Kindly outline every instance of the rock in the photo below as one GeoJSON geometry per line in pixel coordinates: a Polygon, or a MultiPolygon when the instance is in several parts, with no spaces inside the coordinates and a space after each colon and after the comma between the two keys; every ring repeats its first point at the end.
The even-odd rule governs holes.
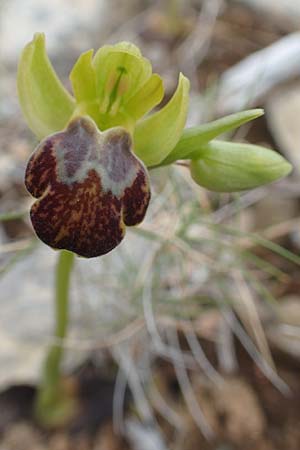
{"type": "Polygon", "coordinates": [[[277,195],[267,195],[255,204],[253,217],[255,222],[254,229],[258,230],[262,230],[266,228],[286,221],[298,216],[298,203],[296,198],[290,198],[285,196],[281,196],[279,191],[277,195]]]}
{"type": "MultiPolygon", "coordinates": [[[[57,433],[50,437],[49,442],[49,450],[70,450],[69,440],[67,435],[63,433],[57,433]]],[[[87,446],[86,445],[85,450],[88,450],[87,446]]]]}
{"type": "Polygon", "coordinates": [[[300,32],[296,32],[282,38],[271,45],[250,55],[237,64],[224,72],[220,79],[219,89],[217,103],[217,110],[219,114],[224,114],[241,110],[241,109],[255,105],[263,97],[275,86],[283,82],[299,76],[300,56],[300,32]]]}
{"type": "Polygon", "coordinates": [[[289,296],[284,298],[277,304],[275,312],[277,313],[278,321],[268,326],[266,331],[269,339],[272,345],[298,359],[300,358],[300,296],[289,296]]]}
{"type": "Polygon", "coordinates": [[[47,337],[51,336],[52,322],[52,308],[51,291],[55,258],[55,253],[51,252],[45,247],[39,247],[37,250],[22,260],[3,275],[1,281],[2,291],[0,325],[0,340],[1,344],[0,363],[2,369],[0,373],[0,388],[9,383],[26,382],[35,382],[38,376],[41,362],[46,349],[47,337]]]}
{"type": "Polygon", "coordinates": [[[140,422],[134,419],[128,419],[126,422],[126,434],[131,445],[133,450],[141,450],[139,449],[148,450],[167,450],[162,438],[159,433],[158,430],[153,427],[144,425],[140,422]]]}
{"type": "Polygon", "coordinates": [[[281,302],[277,304],[276,313],[277,311],[279,322],[287,324],[294,326],[300,326],[300,296],[292,295],[279,300],[281,302]]]}
{"type": "Polygon", "coordinates": [[[52,433],[47,437],[39,430],[35,429],[32,424],[20,422],[9,427],[4,434],[3,439],[0,443],[0,450],[23,450],[27,449],[36,450],[124,450],[128,448],[122,439],[114,434],[110,423],[100,429],[92,445],[88,436],[80,435],[75,437],[69,436],[67,432],[60,431],[52,433]]]}
{"type": "Polygon", "coordinates": [[[128,449],[128,448],[123,439],[115,434],[111,423],[107,423],[107,424],[103,426],[96,436],[95,441],[93,446],[93,450],[124,450],[128,449]]]}
{"type": "Polygon", "coordinates": [[[300,128],[299,124],[300,108],[300,83],[295,84],[279,88],[270,96],[266,104],[267,120],[273,136],[280,149],[291,162],[294,166],[294,170],[299,176],[300,172],[300,153],[299,149],[300,137],[300,128]]]}
{"type": "Polygon", "coordinates": [[[278,1],[270,0],[240,0],[240,2],[248,5],[251,7],[256,9],[258,13],[264,13],[268,15],[276,15],[283,18],[293,21],[298,25],[300,17],[300,2],[293,0],[282,0],[278,1]]]}
{"type": "Polygon", "coordinates": [[[183,445],[179,448],[186,450],[220,448],[228,449],[239,448],[247,449],[254,448],[259,448],[254,443],[260,443],[266,429],[266,420],[258,399],[250,384],[243,379],[238,377],[232,377],[224,379],[223,383],[218,386],[211,383],[203,383],[199,382],[199,378],[195,375],[193,379],[194,392],[198,403],[209,426],[213,429],[216,442],[222,443],[219,448],[217,445],[213,446],[207,444],[193,420],[185,421],[183,445]]]}
{"type": "Polygon", "coordinates": [[[216,393],[215,398],[216,406],[219,416],[224,416],[225,430],[219,432],[226,435],[227,439],[234,443],[241,445],[244,439],[254,441],[262,436],[266,426],[266,421],[258,400],[253,390],[250,385],[241,379],[237,378],[231,378],[226,380],[216,393]]]}
{"type": "Polygon", "coordinates": [[[4,438],[0,445],[0,450],[24,450],[24,448],[29,448],[33,450],[45,450],[40,434],[31,426],[26,423],[19,423],[14,425],[5,432],[4,438]]]}
{"type": "Polygon", "coordinates": [[[297,228],[292,232],[290,237],[293,245],[299,252],[300,248],[300,230],[297,228]]]}
{"type": "Polygon", "coordinates": [[[42,31],[46,34],[47,40],[47,47],[51,53],[55,50],[62,48],[69,40],[80,46],[81,50],[90,45],[89,35],[85,31],[95,27],[100,28],[105,25],[106,16],[105,9],[107,5],[107,1],[103,0],[95,2],[94,0],[77,0],[73,2],[68,2],[61,0],[53,0],[49,2],[37,0],[28,0],[24,2],[21,0],[12,0],[1,5],[0,34],[0,51],[2,60],[15,61],[18,57],[20,52],[26,43],[30,41],[35,32],[42,31]],[[77,38],[80,34],[80,40],[77,38]]]}

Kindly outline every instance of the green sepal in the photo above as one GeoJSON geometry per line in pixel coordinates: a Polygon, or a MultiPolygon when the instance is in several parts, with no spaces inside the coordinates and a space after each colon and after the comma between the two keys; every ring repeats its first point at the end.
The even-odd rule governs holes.
{"type": "Polygon", "coordinates": [[[291,171],[292,167],[279,153],[269,149],[255,145],[239,143],[233,143],[215,140],[208,143],[199,150],[199,158],[191,161],[191,175],[196,183],[212,191],[221,192],[233,192],[251,189],[277,180],[285,176],[291,171]]]}
{"type": "Polygon", "coordinates": [[[75,101],[63,86],[56,74],[48,58],[45,47],[45,36],[41,33],[36,33],[33,40],[24,49],[21,56],[18,68],[17,85],[20,105],[28,125],[38,138],[41,139],[48,135],[65,128],[73,112],[75,105],[75,101]]]}
{"type": "Polygon", "coordinates": [[[198,148],[224,133],[234,129],[263,115],[264,113],[263,109],[251,109],[253,110],[248,110],[234,114],[232,114],[209,123],[198,126],[185,129],[179,141],[174,149],[162,163],[161,165],[165,165],[170,164],[179,159],[192,159],[197,156],[198,148]]]}
{"type": "Polygon", "coordinates": [[[137,123],[134,134],[134,144],[135,152],[140,159],[148,166],[153,166],[157,165],[164,160],[176,145],[182,133],[186,120],[189,102],[189,88],[190,84],[188,79],[182,74],[180,74],[177,88],[173,96],[167,104],[162,109],[137,123]]]}

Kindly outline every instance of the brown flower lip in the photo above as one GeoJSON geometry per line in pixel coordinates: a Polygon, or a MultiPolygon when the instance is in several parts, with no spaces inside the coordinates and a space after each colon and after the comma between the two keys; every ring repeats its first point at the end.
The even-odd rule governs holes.
{"type": "Polygon", "coordinates": [[[79,117],[72,120],[65,131],[56,133],[42,140],[28,161],[25,177],[25,184],[28,191],[37,199],[30,210],[31,220],[37,236],[46,244],[56,249],[65,249],[87,258],[99,256],[108,253],[121,242],[125,234],[125,226],[133,226],[139,224],[145,216],[150,199],[150,185],[147,171],[143,164],[132,152],[132,141],[129,133],[121,127],[113,128],[101,133],[89,117],[79,117]]]}

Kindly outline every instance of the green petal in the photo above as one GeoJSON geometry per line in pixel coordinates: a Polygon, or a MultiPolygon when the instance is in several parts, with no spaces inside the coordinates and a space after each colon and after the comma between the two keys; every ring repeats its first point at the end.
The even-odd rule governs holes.
{"type": "Polygon", "coordinates": [[[24,49],[21,56],[18,71],[18,77],[17,82],[19,99],[22,110],[29,126],[39,139],[60,130],[64,128],[72,114],[75,104],[74,100],[63,86],[55,73],[46,53],[45,44],[45,34],[37,33],[34,38],[24,49]]]}
{"type": "Polygon", "coordinates": [[[169,102],[161,110],[138,123],[135,130],[134,136],[135,148],[135,152],[144,162],[148,166],[153,166],[158,164],[163,161],[176,145],[182,133],[186,121],[189,99],[189,80],[181,73],[179,79],[178,86],[175,93],[169,102]]]}
{"type": "Polygon", "coordinates": [[[192,127],[185,130],[184,131],[179,141],[174,149],[163,162],[163,164],[170,164],[179,159],[193,159],[196,155],[198,148],[220,135],[236,128],[263,115],[264,113],[263,109],[253,109],[230,115],[206,124],[201,125],[197,127],[192,127]]]}
{"type": "Polygon", "coordinates": [[[88,101],[92,101],[96,99],[96,77],[95,70],[92,64],[93,50],[90,50],[80,55],[80,56],[76,62],[70,74],[70,79],[75,97],[77,102],[88,101]]]}
{"type": "Polygon", "coordinates": [[[161,102],[164,95],[164,91],[163,82],[160,76],[154,73],[145,84],[140,88],[138,92],[131,97],[125,106],[127,113],[136,121],[143,116],[161,102]]]}
{"type": "Polygon", "coordinates": [[[93,61],[96,73],[96,82],[97,96],[102,102],[102,112],[105,113],[111,107],[110,103],[114,102],[120,96],[123,103],[135,94],[146,81],[150,78],[152,71],[151,63],[146,58],[142,57],[140,52],[137,47],[132,44],[123,42],[114,46],[109,45],[101,47],[97,52],[93,61]]]}
{"type": "Polygon", "coordinates": [[[291,171],[292,167],[279,153],[266,148],[255,145],[217,141],[212,141],[201,148],[201,158],[191,161],[191,175],[196,183],[210,190],[220,192],[232,192],[250,189],[272,182],[287,175],[291,171]]]}

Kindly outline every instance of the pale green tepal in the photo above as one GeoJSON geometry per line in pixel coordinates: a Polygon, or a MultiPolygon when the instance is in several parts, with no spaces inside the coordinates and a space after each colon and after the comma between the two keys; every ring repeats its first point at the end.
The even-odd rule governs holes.
{"type": "Polygon", "coordinates": [[[210,123],[184,129],[188,112],[189,98],[189,81],[184,75],[180,74],[177,88],[173,96],[165,106],[154,113],[150,113],[163,99],[164,89],[161,77],[153,72],[150,61],[143,57],[139,49],[133,44],[126,42],[101,47],[95,54],[90,50],[80,55],[70,74],[73,96],[63,87],[48,58],[45,47],[45,36],[38,32],[25,48],[21,56],[18,71],[18,89],[20,104],[29,126],[39,139],[65,129],[72,119],[79,116],[88,116],[93,119],[100,131],[119,126],[124,128],[132,135],[134,152],[149,169],[170,164],[182,159],[191,160],[191,174],[196,183],[210,190],[221,192],[230,192],[253,188],[276,180],[288,174],[291,169],[290,164],[276,152],[256,146],[219,141],[215,141],[216,137],[264,114],[262,109],[256,109],[233,114],[210,123]]]}

